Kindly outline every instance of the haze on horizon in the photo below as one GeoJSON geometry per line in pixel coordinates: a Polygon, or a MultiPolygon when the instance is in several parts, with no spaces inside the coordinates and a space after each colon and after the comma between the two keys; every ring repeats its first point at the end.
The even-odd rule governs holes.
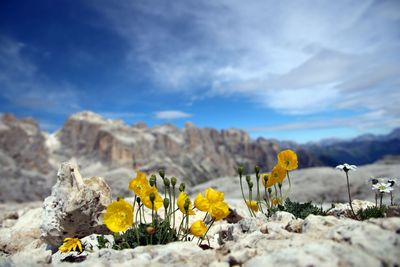
{"type": "Polygon", "coordinates": [[[53,131],[59,128],[70,114],[82,110],[91,110],[109,118],[119,118],[128,123],[143,121],[150,126],[170,122],[182,127],[187,120],[200,127],[228,128],[233,127],[248,130],[251,136],[293,140],[299,142],[314,141],[328,137],[347,138],[366,133],[386,133],[400,126],[400,1],[395,1],[253,1],[249,4],[242,1],[194,1],[180,0],[169,2],[151,0],[143,1],[7,1],[0,2],[0,113],[11,112],[20,117],[30,116],[38,120],[43,130],[53,131]]]}

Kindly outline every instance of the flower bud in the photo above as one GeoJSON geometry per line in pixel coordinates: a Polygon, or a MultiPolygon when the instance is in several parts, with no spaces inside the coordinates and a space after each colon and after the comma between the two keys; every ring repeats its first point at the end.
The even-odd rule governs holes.
{"type": "Polygon", "coordinates": [[[168,178],[164,178],[164,185],[167,187],[171,186],[170,185],[170,180],[168,178]]]}
{"type": "Polygon", "coordinates": [[[185,183],[181,183],[179,187],[179,191],[182,192],[186,191],[185,190],[185,183]]]}
{"type": "Polygon", "coordinates": [[[154,175],[152,175],[149,180],[150,187],[151,186],[156,186],[156,176],[154,175]]]}
{"type": "Polygon", "coordinates": [[[137,197],[136,200],[139,205],[140,205],[141,201],[140,197],[137,197]]]}
{"type": "Polygon", "coordinates": [[[175,186],[177,181],[176,177],[172,177],[171,180],[172,187],[173,186],[175,186]]]}
{"type": "Polygon", "coordinates": [[[268,193],[271,194],[272,194],[272,188],[268,188],[268,193]]]}
{"type": "Polygon", "coordinates": [[[255,167],[255,171],[256,175],[258,175],[260,171],[260,168],[257,164],[255,167]]]}
{"type": "Polygon", "coordinates": [[[244,166],[239,166],[238,168],[238,172],[239,176],[242,176],[244,168],[242,167],[244,166]]]}
{"type": "Polygon", "coordinates": [[[160,177],[163,179],[165,178],[165,171],[162,169],[160,169],[159,172],[160,177]]]}
{"type": "Polygon", "coordinates": [[[152,226],[148,226],[146,229],[146,231],[149,235],[153,235],[156,231],[157,230],[153,227],[152,226]]]}
{"type": "Polygon", "coordinates": [[[165,198],[163,201],[164,208],[167,209],[169,206],[170,202],[168,198],[165,198]]]}
{"type": "Polygon", "coordinates": [[[266,186],[269,178],[268,175],[264,175],[263,177],[265,184],[266,186]]]}
{"type": "Polygon", "coordinates": [[[186,212],[187,213],[189,209],[190,203],[190,199],[188,198],[186,198],[184,205],[184,209],[186,212]]]}
{"type": "Polygon", "coordinates": [[[250,191],[253,187],[253,183],[251,180],[248,184],[248,185],[250,189],[250,191]]]}
{"type": "Polygon", "coordinates": [[[149,196],[151,202],[153,203],[155,201],[155,197],[156,197],[154,193],[152,191],[149,196]]]}
{"type": "Polygon", "coordinates": [[[247,175],[246,178],[247,183],[249,183],[251,180],[251,176],[247,175]]]}
{"type": "Polygon", "coordinates": [[[282,183],[278,183],[279,190],[280,189],[282,188],[282,183]]]}

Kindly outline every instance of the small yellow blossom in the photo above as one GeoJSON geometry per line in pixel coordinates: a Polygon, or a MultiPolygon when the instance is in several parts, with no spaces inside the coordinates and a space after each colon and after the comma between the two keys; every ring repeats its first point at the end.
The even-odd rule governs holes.
{"type": "Polygon", "coordinates": [[[279,165],[274,165],[276,166],[272,169],[271,174],[269,177],[271,179],[276,183],[282,183],[286,176],[286,170],[284,168],[279,165]]]}
{"type": "Polygon", "coordinates": [[[274,206],[282,204],[282,202],[281,198],[275,197],[273,198],[272,199],[272,205],[274,205],[274,206]]]}
{"type": "Polygon", "coordinates": [[[133,190],[136,195],[138,196],[142,196],[146,190],[150,187],[149,183],[145,174],[141,172],[138,172],[136,177],[130,181],[129,185],[129,189],[133,190]]]}
{"type": "Polygon", "coordinates": [[[278,165],[279,165],[286,170],[289,171],[293,170],[298,168],[298,161],[297,156],[295,152],[291,150],[283,150],[285,151],[281,151],[278,155],[278,165]]]}
{"type": "Polygon", "coordinates": [[[183,214],[192,215],[196,214],[195,213],[192,208],[193,208],[192,203],[189,198],[189,197],[185,192],[181,192],[178,197],[177,202],[177,204],[180,210],[183,214]],[[189,199],[189,205],[188,212],[186,212],[184,207],[185,205],[186,199],[189,199]]]}
{"type": "Polygon", "coordinates": [[[121,198],[116,201],[111,203],[107,208],[103,219],[103,223],[113,232],[121,232],[125,231],[132,225],[133,221],[133,208],[131,204],[130,204],[125,200],[121,198]]]}
{"type": "Polygon", "coordinates": [[[259,208],[257,202],[253,200],[249,201],[248,199],[246,202],[246,204],[249,208],[255,212],[258,212],[259,208]]]}
{"type": "Polygon", "coordinates": [[[205,198],[200,192],[196,197],[194,201],[194,203],[195,207],[201,211],[205,212],[209,212],[208,211],[210,207],[210,204],[207,198],[205,198]]]}
{"type": "Polygon", "coordinates": [[[152,209],[152,204],[149,196],[150,196],[151,193],[154,193],[155,197],[154,204],[154,210],[157,210],[163,206],[163,200],[161,196],[155,187],[149,187],[143,192],[144,193],[140,196],[143,203],[147,208],[152,209]]]}
{"type": "Polygon", "coordinates": [[[210,203],[210,204],[217,203],[217,202],[224,201],[224,193],[216,190],[212,188],[208,188],[205,192],[205,196],[210,203]]]}
{"type": "Polygon", "coordinates": [[[209,212],[212,217],[217,221],[222,219],[228,216],[230,212],[229,209],[229,207],[225,202],[222,201],[212,204],[211,205],[209,212]]]}
{"type": "Polygon", "coordinates": [[[190,230],[192,234],[193,235],[197,237],[204,237],[207,231],[207,228],[205,224],[202,220],[198,220],[191,225],[190,230]]]}
{"type": "Polygon", "coordinates": [[[59,247],[59,251],[62,253],[67,253],[71,251],[72,250],[76,251],[77,248],[79,248],[79,251],[82,252],[82,245],[79,238],[65,238],[63,243],[64,244],[59,247]]]}

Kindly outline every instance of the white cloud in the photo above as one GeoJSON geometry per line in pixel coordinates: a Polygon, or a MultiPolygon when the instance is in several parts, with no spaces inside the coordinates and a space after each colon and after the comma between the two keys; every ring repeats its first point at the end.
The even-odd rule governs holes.
{"type": "Polygon", "coordinates": [[[311,114],[323,111],[345,110],[356,111],[364,110],[366,117],[378,111],[382,120],[396,124],[396,114],[400,116],[400,108],[394,99],[399,99],[400,73],[400,41],[399,33],[400,23],[400,1],[330,1],[326,2],[304,1],[257,1],[250,2],[226,0],[218,1],[176,1],[166,4],[150,0],[143,2],[119,2],[113,5],[108,1],[102,3],[94,2],[94,7],[109,20],[112,29],[123,37],[132,47],[127,61],[146,65],[153,81],[168,91],[179,91],[194,95],[193,99],[216,95],[222,96],[241,95],[265,107],[287,114],[311,114]]]}
{"type": "Polygon", "coordinates": [[[181,111],[175,110],[163,110],[165,111],[161,111],[155,112],[155,118],[159,119],[168,120],[180,119],[187,118],[191,117],[192,115],[181,111]]]}

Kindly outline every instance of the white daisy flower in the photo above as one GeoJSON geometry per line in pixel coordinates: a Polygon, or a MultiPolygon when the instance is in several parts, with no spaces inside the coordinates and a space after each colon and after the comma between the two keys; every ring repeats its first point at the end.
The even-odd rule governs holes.
{"type": "Polygon", "coordinates": [[[347,172],[351,170],[352,170],[356,171],[357,169],[358,168],[354,165],[350,165],[346,163],[344,163],[344,164],[336,166],[336,169],[339,169],[345,172],[347,172]]]}
{"type": "Polygon", "coordinates": [[[377,183],[372,186],[372,190],[377,190],[381,193],[390,193],[393,189],[389,183],[377,183]]]}

